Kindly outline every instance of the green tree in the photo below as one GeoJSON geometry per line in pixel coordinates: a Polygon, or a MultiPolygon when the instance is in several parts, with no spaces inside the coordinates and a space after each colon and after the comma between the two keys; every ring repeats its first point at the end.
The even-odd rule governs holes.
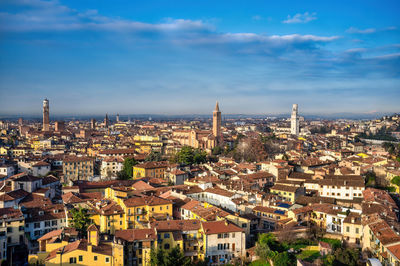
{"type": "Polygon", "coordinates": [[[294,258],[286,251],[284,252],[279,253],[273,258],[274,266],[280,266],[295,265],[294,260],[294,258]]]}
{"type": "Polygon", "coordinates": [[[117,174],[118,179],[128,179],[132,178],[133,174],[133,166],[137,164],[137,161],[132,157],[128,157],[127,159],[126,157],[123,163],[123,167],[122,171],[117,174]]]}
{"type": "Polygon", "coordinates": [[[334,254],[335,256],[335,261],[334,265],[340,264],[344,265],[355,266],[359,264],[358,262],[360,257],[360,253],[359,250],[355,249],[347,248],[340,248],[336,249],[334,254]]]}
{"type": "Polygon", "coordinates": [[[162,161],[163,159],[161,153],[157,151],[151,151],[149,155],[145,158],[145,161],[162,161]]]}
{"type": "Polygon", "coordinates": [[[189,258],[184,256],[183,251],[182,253],[181,249],[177,246],[173,248],[168,252],[164,251],[164,250],[159,248],[157,249],[152,249],[150,255],[150,265],[153,266],[173,266],[178,265],[187,266],[191,265],[191,262],[189,258]]]}
{"type": "Polygon", "coordinates": [[[185,256],[181,250],[177,245],[176,247],[172,248],[165,259],[165,265],[167,266],[171,266],[178,265],[187,266],[191,265],[191,262],[189,258],[185,256]]]}
{"type": "Polygon", "coordinates": [[[207,161],[207,153],[204,151],[199,150],[201,149],[194,149],[193,147],[187,146],[183,146],[181,150],[177,153],[175,155],[172,160],[172,162],[187,165],[203,163],[207,161]]]}
{"type": "Polygon", "coordinates": [[[220,146],[217,146],[213,148],[212,151],[212,155],[218,155],[222,154],[223,150],[224,149],[220,146]]]}
{"type": "Polygon", "coordinates": [[[157,248],[159,249],[151,249],[150,256],[150,265],[153,266],[165,266],[165,257],[166,255],[163,249],[157,248]]]}
{"type": "Polygon", "coordinates": [[[88,213],[88,209],[87,209],[80,207],[78,209],[74,208],[70,210],[71,220],[72,227],[74,227],[79,233],[81,237],[82,237],[86,236],[86,232],[88,227],[91,223],[90,215],[88,213]]]}
{"type": "Polygon", "coordinates": [[[400,176],[395,176],[391,181],[391,183],[396,185],[399,186],[400,186],[400,176]]]}
{"type": "Polygon", "coordinates": [[[374,187],[376,184],[376,174],[372,171],[368,171],[366,174],[366,186],[369,187],[374,187]]]}

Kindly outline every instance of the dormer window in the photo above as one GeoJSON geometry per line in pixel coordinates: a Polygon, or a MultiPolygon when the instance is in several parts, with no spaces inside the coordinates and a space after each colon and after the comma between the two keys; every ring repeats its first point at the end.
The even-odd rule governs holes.
{"type": "Polygon", "coordinates": [[[39,215],[44,215],[44,211],[39,211],[39,215]]]}

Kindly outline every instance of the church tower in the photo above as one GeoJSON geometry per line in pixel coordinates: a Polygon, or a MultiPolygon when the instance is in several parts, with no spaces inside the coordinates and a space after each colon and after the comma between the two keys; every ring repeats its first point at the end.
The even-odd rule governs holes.
{"type": "Polygon", "coordinates": [[[43,102],[43,126],[42,131],[49,131],[50,127],[49,122],[49,100],[46,98],[43,102]]]}
{"type": "Polygon", "coordinates": [[[218,144],[221,140],[222,135],[221,134],[221,113],[219,109],[219,105],[217,100],[216,104],[215,109],[213,112],[213,134],[217,139],[218,144]]]}
{"type": "Polygon", "coordinates": [[[291,134],[294,135],[298,136],[299,134],[299,125],[298,108],[298,104],[293,104],[291,118],[291,134]]]}

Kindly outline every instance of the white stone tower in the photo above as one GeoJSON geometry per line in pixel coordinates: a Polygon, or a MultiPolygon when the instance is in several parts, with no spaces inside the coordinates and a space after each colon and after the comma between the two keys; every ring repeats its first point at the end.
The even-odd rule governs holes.
{"type": "Polygon", "coordinates": [[[291,116],[291,134],[296,136],[299,135],[299,125],[298,108],[298,104],[293,104],[291,116]]]}
{"type": "Polygon", "coordinates": [[[43,102],[43,126],[42,131],[49,131],[50,126],[49,125],[50,121],[49,120],[49,100],[46,98],[43,102]]]}

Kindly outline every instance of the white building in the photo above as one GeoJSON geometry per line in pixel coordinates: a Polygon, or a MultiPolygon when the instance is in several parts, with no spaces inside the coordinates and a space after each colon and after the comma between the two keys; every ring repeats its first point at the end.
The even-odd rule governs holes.
{"type": "Polygon", "coordinates": [[[188,196],[200,201],[204,201],[212,205],[217,206],[236,212],[238,211],[238,207],[237,205],[233,200],[233,199],[242,197],[241,196],[241,195],[223,189],[217,188],[207,188],[207,189],[203,191],[198,193],[188,194],[188,196]]]}
{"type": "Polygon", "coordinates": [[[43,161],[35,162],[25,162],[22,161],[18,162],[18,168],[19,172],[24,172],[34,176],[44,176],[49,173],[51,169],[51,165],[48,163],[43,161]]]}
{"type": "Polygon", "coordinates": [[[216,221],[214,222],[202,222],[202,230],[205,236],[205,241],[204,243],[206,252],[205,257],[209,259],[212,264],[220,263],[225,264],[229,262],[233,259],[239,257],[245,256],[245,245],[246,243],[244,230],[237,226],[227,221],[216,221]]]}
{"type": "Polygon", "coordinates": [[[4,165],[0,165],[0,178],[3,175],[7,177],[9,177],[15,174],[15,169],[13,165],[3,164],[4,165]]]}
{"type": "Polygon", "coordinates": [[[299,125],[298,108],[298,104],[293,104],[291,118],[291,134],[296,136],[299,135],[299,125]]]}
{"type": "Polygon", "coordinates": [[[108,177],[106,178],[116,177],[118,172],[122,171],[123,167],[123,163],[124,161],[122,157],[107,157],[109,158],[104,158],[102,161],[100,170],[101,176],[102,177],[108,177]]]}
{"type": "Polygon", "coordinates": [[[351,175],[349,176],[328,176],[323,179],[319,181],[319,196],[347,200],[352,200],[355,198],[362,198],[363,196],[362,192],[364,191],[365,187],[363,177],[355,175],[351,175]]]}

